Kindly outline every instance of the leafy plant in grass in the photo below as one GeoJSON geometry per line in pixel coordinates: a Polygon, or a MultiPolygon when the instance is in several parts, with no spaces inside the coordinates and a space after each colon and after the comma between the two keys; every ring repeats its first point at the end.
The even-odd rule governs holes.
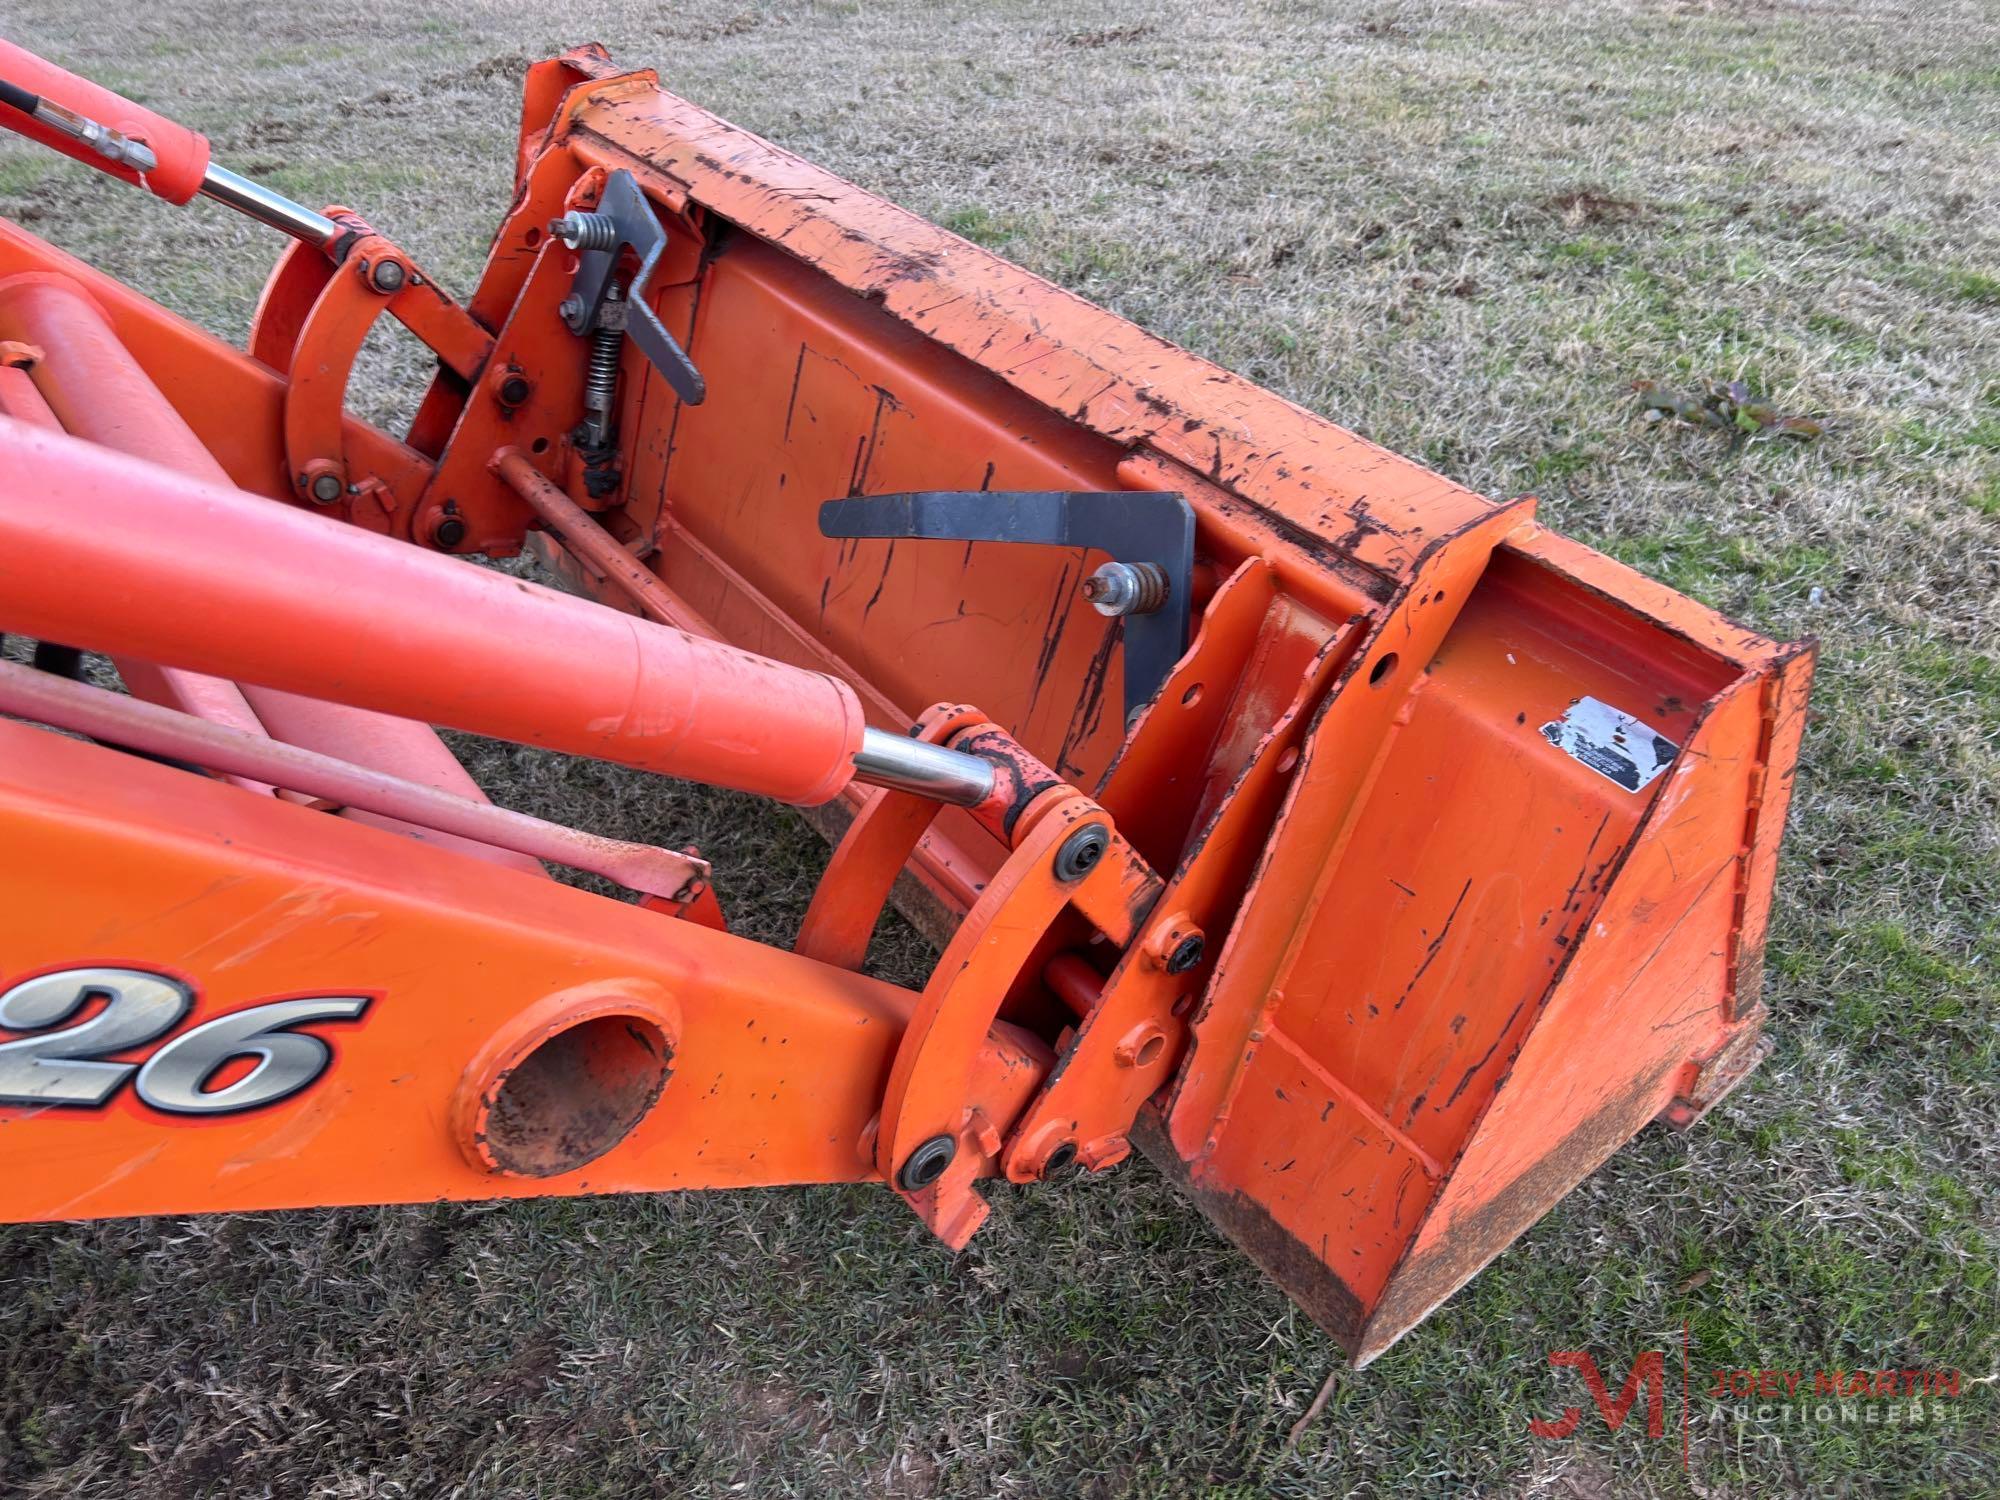
{"type": "Polygon", "coordinates": [[[1671,390],[1650,379],[1637,379],[1631,384],[1645,407],[1647,421],[1673,420],[1728,432],[1733,442],[1787,438],[1806,442],[1821,435],[1823,428],[1819,422],[1800,416],[1780,414],[1766,399],[1756,396],[1746,382],[1708,380],[1693,394],[1671,390]]]}

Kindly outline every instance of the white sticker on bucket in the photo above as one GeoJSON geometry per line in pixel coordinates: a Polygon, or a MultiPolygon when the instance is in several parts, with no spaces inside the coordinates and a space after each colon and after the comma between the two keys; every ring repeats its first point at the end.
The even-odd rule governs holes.
{"type": "Polygon", "coordinates": [[[1588,695],[1575,701],[1560,719],[1543,725],[1540,732],[1547,740],[1573,758],[1630,791],[1641,791],[1665,771],[1680,748],[1638,719],[1588,695]]]}

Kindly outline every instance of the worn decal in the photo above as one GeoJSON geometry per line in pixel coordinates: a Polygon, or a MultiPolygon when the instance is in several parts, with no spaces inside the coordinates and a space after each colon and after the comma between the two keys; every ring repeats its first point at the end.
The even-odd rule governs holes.
{"type": "Polygon", "coordinates": [[[1552,745],[1631,792],[1644,789],[1669,766],[1680,748],[1641,721],[1591,696],[1578,698],[1560,719],[1542,725],[1541,733],[1552,745]]]}

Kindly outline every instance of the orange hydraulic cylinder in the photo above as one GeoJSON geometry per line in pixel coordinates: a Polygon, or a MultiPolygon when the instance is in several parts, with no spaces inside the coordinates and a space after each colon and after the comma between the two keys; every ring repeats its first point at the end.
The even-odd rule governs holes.
{"type": "Polygon", "coordinates": [[[0,418],[0,627],[102,651],[129,653],[252,682],[807,805],[828,801],[852,780],[865,717],[848,684],[640,619],[68,437],[0,418]]]}
{"type": "Polygon", "coordinates": [[[57,151],[144,188],[170,202],[186,203],[200,190],[210,160],[207,138],[103,87],[75,75],[10,42],[0,39],[0,79],[148,145],[158,160],[156,169],[143,175],[129,165],[111,162],[92,148],[60,130],[4,104],[0,104],[4,125],[57,151]]]}
{"type": "MultiPolygon", "coordinates": [[[[153,423],[164,432],[149,432],[146,418],[162,399],[119,341],[99,310],[71,279],[53,274],[28,274],[0,281],[0,339],[38,348],[32,378],[40,409],[15,412],[41,426],[44,414],[59,427],[132,452],[150,452],[164,462],[178,462],[187,456],[168,424],[153,423]],[[51,340],[58,367],[50,367],[51,346],[51,340]]],[[[117,663],[122,678],[135,694],[247,732],[264,733],[264,727],[235,683],[127,658],[117,663]]],[[[198,473],[209,474],[214,459],[202,448],[198,473]]],[[[8,401],[9,411],[28,405],[23,399],[8,401]]],[[[248,789],[269,791],[253,783],[232,778],[248,789]]]]}
{"type": "MultiPolygon", "coordinates": [[[[41,348],[33,372],[37,387],[66,432],[136,456],[227,486],[230,477],[127,349],[92,298],[72,279],[53,273],[24,275],[0,281],[0,338],[14,338],[41,348]]],[[[483,792],[427,724],[399,720],[273,691],[122,660],[119,671],[136,695],[181,706],[206,719],[277,738],[475,800],[486,800],[483,792]]],[[[540,865],[524,856],[350,808],[347,817],[525,870],[539,871],[540,865]]]]}

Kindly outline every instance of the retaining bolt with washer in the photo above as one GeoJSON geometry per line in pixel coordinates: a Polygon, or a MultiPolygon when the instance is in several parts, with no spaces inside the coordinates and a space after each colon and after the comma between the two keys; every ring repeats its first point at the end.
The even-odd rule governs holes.
{"type": "Polygon", "coordinates": [[[955,1157],[957,1145],[952,1135],[938,1135],[919,1144],[904,1162],[898,1174],[899,1185],[907,1192],[918,1192],[934,1184],[944,1173],[955,1157]]]}
{"type": "Polygon", "coordinates": [[[1082,582],[1082,595],[1100,615],[1115,617],[1154,613],[1166,604],[1169,593],[1169,583],[1164,569],[1153,563],[1128,563],[1113,561],[1104,564],[1082,582]]]}
{"type": "Polygon", "coordinates": [[[1059,847],[1053,863],[1053,872],[1058,880],[1067,883],[1081,879],[1095,868],[1108,849],[1110,841],[1109,832],[1103,824],[1092,823],[1079,828],[1070,834],[1059,847]]]}

